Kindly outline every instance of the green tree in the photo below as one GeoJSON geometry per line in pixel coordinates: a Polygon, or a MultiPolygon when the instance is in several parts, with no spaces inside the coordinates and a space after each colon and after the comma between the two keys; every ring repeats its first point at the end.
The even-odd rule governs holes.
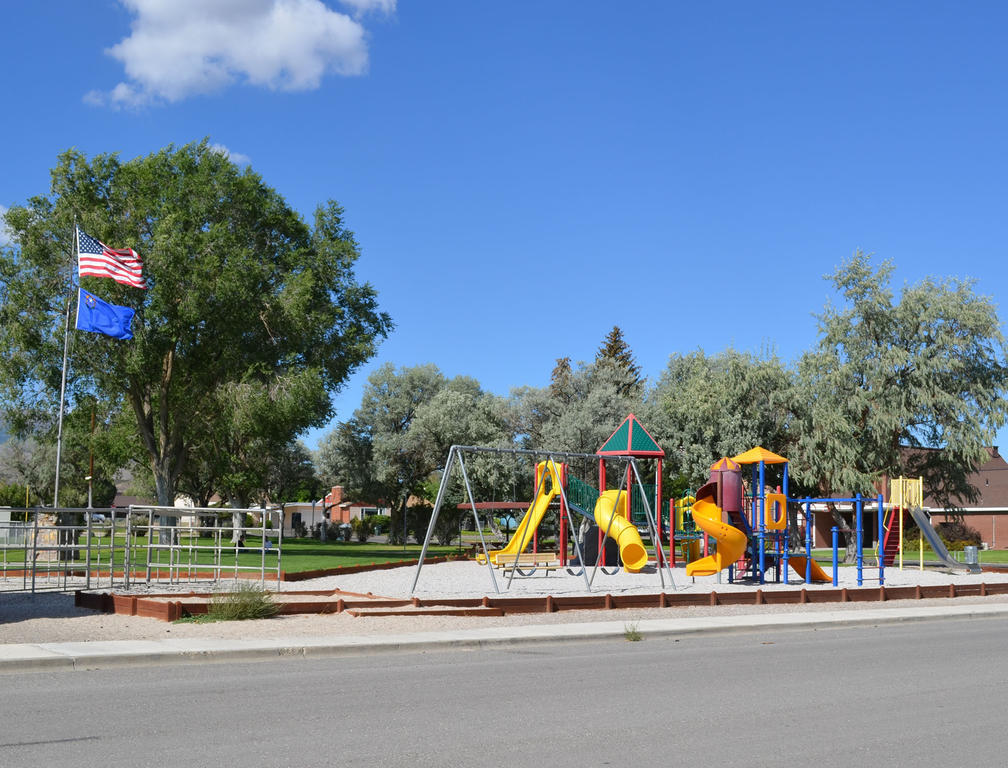
{"type": "Polygon", "coordinates": [[[0,252],[0,344],[7,353],[0,360],[0,406],[15,435],[52,428],[60,377],[64,316],[70,273],[74,222],[111,245],[136,247],[143,259],[149,289],[144,291],[90,276],[81,281],[107,301],[136,309],[132,341],[119,341],[95,334],[75,333],[67,400],[71,405],[91,395],[133,415],[133,444],[141,446],[154,477],[158,502],[170,505],[188,460],[201,453],[209,470],[239,473],[256,459],[248,447],[263,439],[282,445],[307,428],[324,424],[331,415],[331,396],[393,327],[388,316],[378,310],[374,289],[357,281],[352,270],[360,250],[336,202],[320,205],[310,226],[251,169],[240,169],[204,141],[123,162],[114,154],[89,159],[75,150],[64,153],[53,170],[50,193],[9,209],[5,217],[14,245],[0,252]],[[218,435],[221,451],[241,447],[229,464],[221,455],[207,456],[206,434],[218,435]],[[281,412],[258,422],[268,404],[281,412]]]}
{"type": "Polygon", "coordinates": [[[793,396],[794,438],[790,453],[792,479],[819,495],[875,494],[875,485],[886,475],[924,475],[926,491],[945,506],[978,498],[969,481],[1008,415],[1006,347],[994,303],[987,297],[976,295],[972,281],[927,278],[904,288],[898,301],[889,286],[894,266],[886,260],[874,269],[868,256],[859,250],[829,278],[844,300],[843,306],[828,305],[819,317],[820,338],[816,348],[801,357],[793,396]],[[924,447],[939,450],[907,451],[907,447],[924,447]]]}
{"type": "MultiPolygon", "coordinates": [[[[370,375],[359,407],[349,421],[339,425],[324,438],[319,453],[319,470],[323,478],[342,484],[353,492],[369,491],[393,506],[390,540],[399,543],[410,497],[424,498],[428,479],[443,468],[450,445],[511,445],[505,422],[504,405],[499,399],[483,391],[474,379],[467,377],[445,378],[436,366],[430,364],[398,369],[388,363],[370,375]]],[[[470,480],[486,485],[491,474],[480,470],[483,464],[490,466],[492,462],[473,461],[470,480]]],[[[407,529],[422,537],[422,515],[412,515],[412,527],[407,517],[407,529]]]]}
{"type": "Polygon", "coordinates": [[[631,412],[639,410],[642,402],[633,374],[614,360],[604,357],[590,364],[580,363],[573,369],[568,358],[558,359],[548,388],[521,387],[512,391],[510,399],[510,416],[513,431],[519,436],[524,447],[534,449],[594,453],[631,412]]]}
{"type": "Polygon", "coordinates": [[[608,360],[613,363],[625,373],[624,384],[625,390],[623,395],[641,394],[644,384],[644,380],[641,376],[641,368],[636,362],[629,346],[626,342],[621,328],[615,325],[603,341],[596,355],[596,362],[608,360]]]}
{"type": "Polygon", "coordinates": [[[708,480],[710,464],[724,456],[732,456],[758,445],[779,453],[786,446],[789,402],[786,397],[791,385],[790,373],[776,356],[768,352],[758,355],[729,350],[710,357],[701,351],[683,355],[673,355],[654,390],[649,393],[647,406],[642,415],[652,434],[667,453],[667,465],[672,473],[683,473],[694,490],[708,480]]]}

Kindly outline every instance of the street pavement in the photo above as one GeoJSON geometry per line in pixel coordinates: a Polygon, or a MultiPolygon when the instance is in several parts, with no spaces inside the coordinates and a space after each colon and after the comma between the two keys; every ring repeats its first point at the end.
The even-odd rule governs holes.
{"type": "Polygon", "coordinates": [[[974,619],[1008,617],[1008,603],[919,606],[800,613],[757,614],[639,620],[632,622],[608,620],[581,623],[502,626],[460,630],[406,633],[382,636],[344,636],[300,638],[220,639],[167,639],[161,640],[65,642],[0,645],[0,673],[52,670],[87,670],[128,666],[276,660],[287,657],[331,657],[450,648],[475,648],[620,638],[636,632],[642,638],[826,627],[876,625],[949,619],[974,619]]]}

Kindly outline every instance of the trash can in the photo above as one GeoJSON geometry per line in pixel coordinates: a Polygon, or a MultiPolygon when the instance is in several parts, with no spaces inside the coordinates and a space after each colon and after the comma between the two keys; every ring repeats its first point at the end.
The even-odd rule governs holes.
{"type": "Polygon", "coordinates": [[[967,565],[978,565],[978,548],[975,546],[964,546],[964,560],[967,565]]]}

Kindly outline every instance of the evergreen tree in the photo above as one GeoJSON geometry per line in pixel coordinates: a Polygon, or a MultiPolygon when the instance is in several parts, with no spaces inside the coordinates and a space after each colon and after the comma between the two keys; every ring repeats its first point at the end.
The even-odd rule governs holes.
{"type": "Polygon", "coordinates": [[[596,355],[596,363],[610,362],[615,368],[623,373],[624,381],[619,384],[621,392],[626,395],[635,392],[639,394],[643,388],[644,380],[641,376],[641,368],[636,362],[631,350],[625,340],[621,328],[615,325],[605,338],[596,355]]]}

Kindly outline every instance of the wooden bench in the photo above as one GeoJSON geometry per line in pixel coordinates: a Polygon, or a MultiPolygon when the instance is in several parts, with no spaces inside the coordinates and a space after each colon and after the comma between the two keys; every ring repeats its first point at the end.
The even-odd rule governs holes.
{"type": "Polygon", "coordinates": [[[517,564],[515,554],[501,554],[496,557],[496,567],[502,570],[505,576],[514,569],[520,575],[530,575],[533,570],[543,570],[548,574],[563,567],[557,554],[549,552],[527,552],[517,555],[517,564]]]}

